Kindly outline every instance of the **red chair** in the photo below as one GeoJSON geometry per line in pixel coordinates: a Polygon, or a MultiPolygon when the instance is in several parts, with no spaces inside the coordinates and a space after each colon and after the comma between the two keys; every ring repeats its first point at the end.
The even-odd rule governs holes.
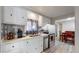
{"type": "Polygon", "coordinates": [[[75,35],[74,31],[66,31],[65,34],[65,42],[70,41],[74,44],[73,45],[75,44],[74,41],[75,43],[74,38],[75,40],[75,35]]]}
{"type": "Polygon", "coordinates": [[[65,31],[64,34],[63,32],[61,36],[60,34],[60,39],[65,42],[71,41],[73,44],[74,45],[75,44],[74,41],[75,43],[74,38],[75,38],[74,35],[75,37],[75,32],[73,31],[65,31]]]}

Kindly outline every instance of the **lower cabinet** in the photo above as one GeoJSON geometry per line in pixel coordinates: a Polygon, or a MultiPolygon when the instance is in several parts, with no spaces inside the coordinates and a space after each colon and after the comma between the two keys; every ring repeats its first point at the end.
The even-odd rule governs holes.
{"type": "Polygon", "coordinates": [[[5,53],[14,52],[19,52],[19,43],[17,42],[18,43],[14,43],[10,44],[12,43],[5,44],[5,43],[1,45],[1,52],[5,53]]]}
{"type": "Polygon", "coordinates": [[[31,39],[29,39],[18,41],[13,43],[7,44],[6,43],[1,45],[1,52],[4,53],[39,53],[43,51],[43,38],[41,37],[35,37],[31,39]]]}
{"type": "Polygon", "coordinates": [[[43,49],[47,49],[48,47],[48,37],[44,37],[43,42],[43,49]]]}
{"type": "Polygon", "coordinates": [[[28,49],[30,53],[38,53],[43,51],[43,38],[39,37],[34,37],[30,42],[28,46],[30,48],[28,49]]]}

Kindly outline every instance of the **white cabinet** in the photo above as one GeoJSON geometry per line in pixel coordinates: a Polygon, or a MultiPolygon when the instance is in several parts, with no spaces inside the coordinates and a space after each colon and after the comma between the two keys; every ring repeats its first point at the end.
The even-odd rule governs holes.
{"type": "Polygon", "coordinates": [[[3,7],[3,23],[14,24],[21,25],[25,25],[27,21],[27,19],[39,20],[38,21],[39,26],[43,26],[47,24],[50,24],[50,19],[46,17],[44,17],[35,13],[32,12],[19,7],[14,7],[10,6],[12,7],[9,6],[7,7],[3,7]]]}
{"type": "Polygon", "coordinates": [[[41,27],[43,23],[43,16],[39,15],[38,24],[39,27],[41,27]]]}
{"type": "Polygon", "coordinates": [[[7,53],[10,52],[19,52],[20,51],[19,48],[19,43],[17,42],[15,43],[10,44],[12,43],[9,44],[5,44],[5,43],[1,45],[1,52],[7,53]]]}
{"type": "Polygon", "coordinates": [[[14,19],[14,14],[13,7],[4,7],[3,10],[3,23],[14,24],[15,20],[14,19]]]}
{"type": "Polygon", "coordinates": [[[4,7],[3,10],[3,23],[12,24],[21,25],[25,25],[26,19],[27,21],[26,14],[27,14],[25,10],[19,7],[4,7]]]}
{"type": "Polygon", "coordinates": [[[43,42],[43,49],[47,49],[48,47],[48,37],[44,37],[43,42]]]}
{"type": "Polygon", "coordinates": [[[2,7],[0,7],[0,41],[1,39],[1,28],[2,16],[2,7]]]}
{"type": "Polygon", "coordinates": [[[51,19],[46,17],[43,17],[42,24],[42,26],[46,26],[44,25],[49,24],[51,23],[51,19]]]}
{"type": "Polygon", "coordinates": [[[25,25],[27,20],[27,11],[21,8],[15,7],[14,9],[14,13],[15,17],[14,18],[15,20],[15,24],[25,25]]]}
{"type": "Polygon", "coordinates": [[[51,23],[51,19],[43,16],[39,15],[38,21],[38,25],[41,26],[45,26],[46,24],[50,24],[51,23]]]}
{"type": "Polygon", "coordinates": [[[26,41],[26,46],[25,44],[26,48],[25,46],[26,49],[25,52],[28,53],[38,53],[43,51],[43,38],[41,37],[35,37],[31,39],[26,41]]]}
{"type": "Polygon", "coordinates": [[[1,52],[6,53],[39,53],[43,51],[43,37],[37,36],[38,37],[34,37],[30,39],[20,40],[13,43],[5,43],[1,44],[0,48],[1,46],[1,52]]]}
{"type": "Polygon", "coordinates": [[[34,43],[34,51],[37,52],[42,52],[43,50],[43,38],[39,36],[40,37],[36,37],[32,38],[34,39],[33,45],[34,43]]]}
{"type": "Polygon", "coordinates": [[[23,40],[21,41],[19,41],[19,47],[20,53],[28,53],[28,50],[27,45],[28,47],[27,42],[29,41],[23,40]]]}

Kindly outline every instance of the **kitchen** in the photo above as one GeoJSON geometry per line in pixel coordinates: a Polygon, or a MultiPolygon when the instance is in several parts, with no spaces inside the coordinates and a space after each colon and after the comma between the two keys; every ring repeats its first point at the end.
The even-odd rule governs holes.
{"type": "Polygon", "coordinates": [[[9,5],[9,7],[7,6],[5,7],[0,7],[1,9],[1,14],[2,12],[1,17],[2,17],[1,20],[2,18],[1,23],[1,38],[0,43],[1,41],[0,48],[1,48],[0,52],[5,53],[12,53],[10,52],[15,53],[13,52],[18,53],[39,53],[44,51],[45,49],[50,48],[50,36],[52,36],[51,37],[55,35],[55,31],[52,32],[51,30],[55,30],[56,29],[51,29],[49,28],[54,28],[54,25],[50,25],[52,24],[51,22],[51,18],[48,17],[35,12],[30,10],[30,9],[25,8],[21,7],[13,7],[15,6],[11,7],[9,5]],[[50,35],[48,34],[52,34],[50,35]]]}

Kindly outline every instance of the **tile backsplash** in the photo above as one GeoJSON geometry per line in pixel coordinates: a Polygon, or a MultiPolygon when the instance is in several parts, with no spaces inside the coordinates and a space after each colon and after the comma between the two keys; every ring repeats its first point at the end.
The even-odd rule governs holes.
{"type": "Polygon", "coordinates": [[[1,28],[2,27],[1,33],[1,37],[4,38],[5,35],[10,32],[14,33],[17,38],[17,31],[19,27],[23,32],[24,30],[24,26],[20,25],[7,24],[2,24],[1,28]]]}

